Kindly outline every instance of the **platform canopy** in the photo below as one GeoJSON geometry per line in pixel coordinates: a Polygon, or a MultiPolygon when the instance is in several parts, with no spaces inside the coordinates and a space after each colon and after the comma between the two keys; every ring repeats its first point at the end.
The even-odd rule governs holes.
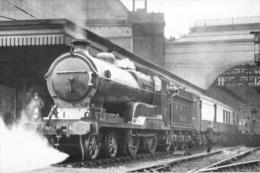
{"type": "Polygon", "coordinates": [[[11,21],[0,21],[0,47],[26,46],[30,46],[53,45],[69,45],[73,37],[74,38],[85,38],[83,31],[81,32],[79,28],[71,22],[67,20],[63,19],[55,19],[51,20],[33,20],[11,21]]]}

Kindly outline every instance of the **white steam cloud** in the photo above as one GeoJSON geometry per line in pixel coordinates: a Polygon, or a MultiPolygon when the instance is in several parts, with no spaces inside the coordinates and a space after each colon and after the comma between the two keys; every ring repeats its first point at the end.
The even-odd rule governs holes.
{"type": "Polygon", "coordinates": [[[127,58],[123,58],[123,59],[118,60],[115,62],[116,66],[121,68],[124,69],[128,69],[135,70],[136,68],[133,62],[127,58]]]}
{"type": "Polygon", "coordinates": [[[24,127],[22,123],[20,123],[11,128],[7,128],[0,116],[0,172],[16,172],[34,170],[47,167],[51,165],[65,160],[68,156],[67,154],[59,152],[59,151],[51,147],[43,136],[33,130],[29,130],[24,127]]]}

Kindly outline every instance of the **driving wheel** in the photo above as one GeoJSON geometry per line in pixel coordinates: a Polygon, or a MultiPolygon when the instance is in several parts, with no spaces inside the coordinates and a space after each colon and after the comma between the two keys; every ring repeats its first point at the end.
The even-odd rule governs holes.
{"type": "Polygon", "coordinates": [[[100,152],[100,147],[97,135],[88,135],[85,137],[84,144],[85,156],[85,160],[95,160],[98,156],[100,152]]]}
{"type": "Polygon", "coordinates": [[[116,132],[114,131],[112,131],[108,133],[105,138],[105,152],[108,157],[113,158],[117,155],[118,149],[118,137],[116,132]]]}

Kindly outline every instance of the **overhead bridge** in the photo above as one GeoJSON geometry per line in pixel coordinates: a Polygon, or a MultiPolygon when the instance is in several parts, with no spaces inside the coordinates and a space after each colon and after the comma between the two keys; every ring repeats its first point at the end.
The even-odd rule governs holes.
{"type": "Polygon", "coordinates": [[[219,76],[228,70],[237,66],[253,64],[256,56],[259,56],[259,35],[251,33],[259,33],[260,29],[260,17],[248,17],[244,18],[236,18],[212,20],[204,20],[195,22],[195,26],[191,28],[191,32],[179,39],[168,41],[166,45],[166,60],[165,65],[166,69],[180,77],[204,89],[208,89],[219,76]]]}

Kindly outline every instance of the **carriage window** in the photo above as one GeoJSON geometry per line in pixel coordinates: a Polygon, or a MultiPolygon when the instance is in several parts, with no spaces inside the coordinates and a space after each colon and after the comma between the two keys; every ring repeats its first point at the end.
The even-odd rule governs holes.
{"type": "Polygon", "coordinates": [[[228,113],[228,124],[230,124],[231,120],[230,122],[231,119],[230,112],[226,112],[228,113]]]}
{"type": "Polygon", "coordinates": [[[227,124],[229,124],[229,113],[230,112],[226,111],[226,116],[227,124]]]}
{"type": "Polygon", "coordinates": [[[228,112],[229,120],[229,124],[231,124],[231,112],[228,112]]]}
{"type": "Polygon", "coordinates": [[[233,113],[233,124],[236,124],[236,115],[237,114],[233,113]]]}
{"type": "Polygon", "coordinates": [[[223,123],[226,123],[226,119],[225,110],[223,110],[223,123]]]}
{"type": "Polygon", "coordinates": [[[228,120],[228,124],[230,124],[230,112],[227,112],[228,120]]]}

